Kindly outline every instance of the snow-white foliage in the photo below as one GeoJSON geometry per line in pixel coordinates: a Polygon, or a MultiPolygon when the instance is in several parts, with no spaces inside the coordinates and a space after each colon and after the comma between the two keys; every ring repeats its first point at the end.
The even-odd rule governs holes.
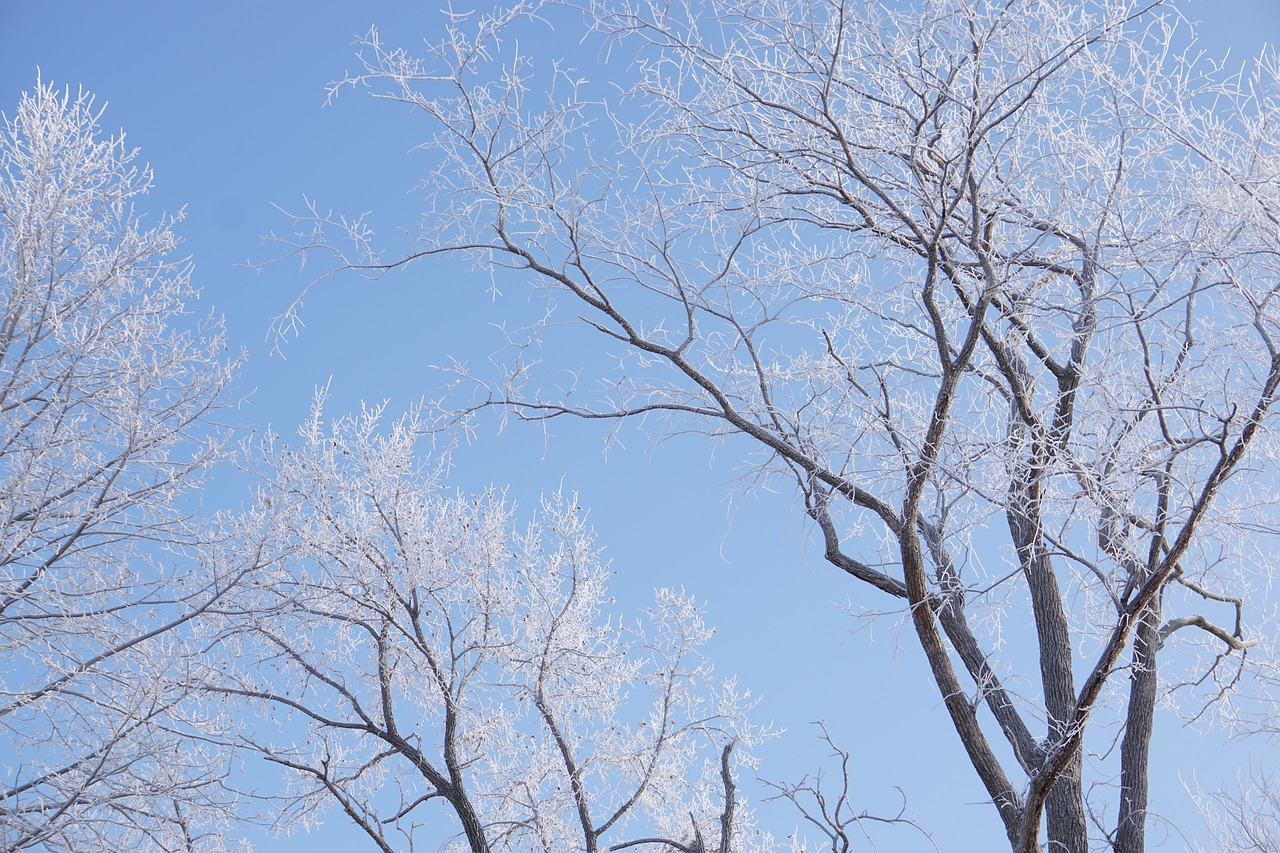
{"type": "MultiPolygon", "coordinates": [[[[414,453],[420,427],[412,414],[387,425],[379,408],[324,424],[318,403],[295,448],[274,437],[263,448],[263,484],[245,530],[262,567],[237,591],[217,654],[229,662],[225,677],[210,686],[245,720],[244,742],[286,771],[282,827],[301,828],[317,810],[340,808],[379,849],[597,850],[641,836],[686,843],[698,832],[717,849],[727,800],[722,770],[737,766],[736,751],[759,736],[744,720],[745,698],[715,675],[700,650],[711,634],[688,595],[664,589],[635,624],[618,616],[604,588],[609,572],[575,499],[562,493],[543,499],[533,520],[521,525],[500,494],[460,495],[446,489],[437,466],[414,453]]],[[[737,841],[747,837],[750,821],[740,802],[729,812],[737,841]]]]}
{"type": "Polygon", "coordinates": [[[423,119],[426,213],[416,243],[400,257],[381,257],[364,229],[307,211],[291,250],[329,253],[336,267],[378,273],[450,251],[490,264],[502,281],[528,280],[550,307],[497,356],[498,371],[456,367],[460,413],[495,407],[521,418],[641,419],[660,437],[690,430],[745,440],[744,483],[786,482],[811,520],[828,560],[857,583],[852,594],[870,612],[896,609],[912,627],[965,751],[1015,850],[1035,850],[1045,814],[1051,848],[1083,853],[1092,841],[1132,853],[1144,848],[1151,729],[1161,695],[1183,715],[1240,720],[1240,688],[1265,689],[1252,664],[1268,662],[1274,603],[1266,597],[1276,539],[1276,396],[1280,383],[1280,105],[1274,60],[1232,77],[1204,63],[1171,3],[1111,0],[1047,3],[946,0],[891,4],[860,0],[584,0],[576,5],[587,46],[608,64],[598,81],[528,35],[553,17],[559,45],[577,23],[555,3],[453,18],[448,34],[418,57],[374,31],[364,40],[360,69],[341,83],[411,107],[423,119]]]}
{"type": "Polygon", "coordinates": [[[1256,767],[1246,775],[1243,771],[1233,788],[1221,790],[1211,794],[1196,792],[1196,799],[1210,829],[1210,843],[1197,847],[1197,853],[1267,853],[1280,849],[1280,783],[1273,770],[1256,767]]]}
{"type": "Polygon", "coordinates": [[[220,830],[222,772],[211,749],[181,736],[198,722],[181,703],[190,685],[190,661],[181,649],[183,626],[216,599],[222,587],[212,565],[194,555],[205,539],[190,517],[207,468],[220,454],[216,416],[232,371],[217,324],[192,322],[185,307],[194,297],[187,264],[171,259],[176,243],[169,218],[147,227],[134,209],[150,188],[151,175],[119,138],[104,135],[91,99],[39,84],[0,125],[0,847],[8,851],[219,850],[233,847],[220,830]]]}

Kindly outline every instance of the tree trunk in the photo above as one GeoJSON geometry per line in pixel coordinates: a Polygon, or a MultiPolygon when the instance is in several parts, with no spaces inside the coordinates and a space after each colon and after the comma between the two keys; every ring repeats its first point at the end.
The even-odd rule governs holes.
{"type": "Polygon", "coordinates": [[[1148,801],[1149,775],[1149,756],[1157,692],[1157,677],[1156,656],[1160,642],[1158,632],[1161,610],[1161,597],[1157,596],[1143,614],[1136,631],[1130,676],[1131,685],[1125,732],[1121,748],[1121,793],[1115,849],[1116,853],[1143,853],[1145,846],[1145,824],[1148,801]]]}
{"type": "MultiPolygon", "coordinates": [[[[1048,743],[1052,745],[1065,739],[1076,701],[1069,624],[1051,559],[1041,539],[1039,479],[1043,470],[1034,462],[1029,462],[1015,474],[1007,520],[1027,581],[1033,608],[1048,723],[1048,743]]],[[[1046,804],[1046,824],[1050,853],[1088,853],[1087,823],[1083,803],[1082,757],[1076,753],[1050,792],[1046,804]]]]}

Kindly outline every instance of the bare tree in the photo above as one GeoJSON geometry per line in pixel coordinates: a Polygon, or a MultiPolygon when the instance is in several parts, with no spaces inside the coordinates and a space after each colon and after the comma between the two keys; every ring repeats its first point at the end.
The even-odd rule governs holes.
{"type": "Polygon", "coordinates": [[[1209,795],[1198,793],[1197,798],[1209,826],[1212,845],[1202,848],[1229,853],[1260,853],[1280,848],[1280,782],[1272,772],[1254,768],[1247,776],[1243,775],[1234,789],[1225,789],[1209,795]]]}
{"type": "Polygon", "coordinates": [[[893,816],[869,813],[855,802],[850,782],[856,777],[852,755],[836,744],[824,724],[818,724],[823,742],[832,750],[831,758],[836,759],[839,766],[834,787],[821,769],[795,783],[765,783],[775,792],[771,799],[788,801],[801,816],[806,824],[816,830],[824,840],[824,848],[834,853],[846,853],[863,848],[864,843],[870,849],[877,850],[871,827],[891,827],[911,830],[922,835],[935,852],[939,850],[927,831],[921,828],[908,812],[906,796],[899,787],[901,806],[893,816]]]}
{"type": "Polygon", "coordinates": [[[385,259],[362,224],[307,212],[286,251],[331,253],[333,267],[379,273],[440,253],[464,253],[520,276],[598,337],[598,360],[573,350],[556,373],[562,324],[535,322],[502,354],[500,375],[457,371],[459,384],[481,392],[465,410],[496,406],[525,419],[642,419],[660,436],[691,430],[750,440],[746,479],[790,481],[832,566],[848,575],[872,611],[895,601],[910,622],[953,726],[1014,850],[1087,851],[1092,843],[1128,853],[1145,849],[1150,752],[1159,696],[1187,714],[1228,710],[1258,636],[1246,627],[1264,606],[1257,559],[1274,543],[1275,399],[1280,380],[1276,290],[1280,285],[1280,144],[1274,64],[1231,78],[1178,51],[1187,29],[1163,1],[1089,0],[1053,4],[928,0],[891,10],[879,2],[758,0],[584,2],[585,32],[616,87],[600,86],[563,63],[531,59],[516,37],[557,11],[531,5],[452,21],[446,38],[420,58],[368,34],[359,72],[334,85],[363,87],[422,116],[434,162],[421,235],[406,254],[385,259]],[[1124,728],[1119,751],[1110,750],[1105,726],[1124,728]]]}
{"type": "Polygon", "coordinates": [[[380,851],[427,849],[593,851],[639,847],[681,851],[746,850],[750,826],[732,782],[735,744],[749,745],[758,734],[745,723],[743,698],[714,674],[699,650],[710,634],[688,596],[662,589],[644,621],[627,625],[607,613],[606,569],[576,502],[560,494],[543,502],[537,519],[520,530],[498,494],[456,495],[446,491],[436,468],[414,456],[421,428],[412,414],[384,430],[379,409],[323,425],[319,402],[296,450],[269,441],[257,505],[246,526],[251,553],[271,558],[234,596],[216,656],[236,663],[208,687],[226,698],[232,714],[257,721],[243,730],[243,743],[285,771],[290,783],[278,796],[282,825],[297,829],[320,808],[339,808],[380,851]]]}
{"type": "Polygon", "coordinates": [[[168,219],[145,227],[133,207],[149,190],[151,177],[120,138],[103,136],[91,98],[39,85],[4,122],[0,144],[0,611],[0,848],[10,851],[211,850],[234,847],[219,830],[225,802],[217,753],[186,737],[199,722],[183,704],[197,661],[185,657],[184,626],[220,595],[226,582],[196,547],[208,540],[193,520],[199,487],[209,466],[221,455],[218,419],[232,371],[217,324],[190,321],[185,305],[194,298],[188,265],[169,259],[177,244],[168,219]]]}

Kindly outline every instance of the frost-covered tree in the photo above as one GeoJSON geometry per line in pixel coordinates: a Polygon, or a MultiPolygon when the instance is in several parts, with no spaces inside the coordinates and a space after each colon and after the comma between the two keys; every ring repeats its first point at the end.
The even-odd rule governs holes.
{"type": "Polygon", "coordinates": [[[868,612],[898,608],[923,652],[953,728],[1014,851],[1144,850],[1152,738],[1160,699],[1187,714],[1227,712],[1267,633],[1266,573],[1275,542],[1275,400],[1280,381],[1280,102],[1273,59],[1232,77],[1198,60],[1176,9],[1161,0],[1075,0],[1053,3],[940,0],[889,4],[859,0],[582,0],[586,49],[603,67],[584,72],[521,36],[553,15],[560,45],[574,24],[559,5],[453,18],[446,37],[418,56],[369,34],[351,84],[415,110],[432,163],[421,235],[404,255],[380,256],[362,222],[303,215],[295,249],[332,252],[336,267],[382,272],[441,253],[464,253],[538,289],[554,313],[513,336],[494,373],[459,371],[459,386],[480,391],[463,409],[497,406],[521,418],[642,419],[659,436],[694,431],[747,443],[745,480],[789,483],[832,567],[846,574],[868,612]],[[596,358],[584,354],[583,332],[596,335],[596,358]]]}
{"type": "Polygon", "coordinates": [[[273,796],[286,829],[304,828],[319,809],[341,810],[381,852],[459,848],[472,851],[599,851],[633,846],[680,851],[745,851],[759,844],[732,781],[738,754],[759,735],[744,722],[745,699],[713,672],[700,650],[711,634],[687,595],[661,589],[642,621],[621,620],[606,593],[607,570],[576,501],[561,494],[544,500],[534,521],[520,527],[500,494],[458,495],[445,488],[437,467],[414,454],[422,429],[413,415],[384,426],[380,408],[324,425],[318,403],[295,450],[274,439],[264,447],[262,484],[244,528],[252,560],[264,565],[230,597],[215,649],[225,672],[207,685],[246,726],[240,742],[286,772],[287,787],[273,796]]]}
{"type": "Polygon", "coordinates": [[[1210,830],[1211,844],[1199,849],[1225,853],[1262,853],[1280,848],[1280,782],[1272,771],[1255,768],[1249,774],[1242,774],[1234,788],[1217,791],[1212,794],[1198,793],[1198,800],[1210,830]]]}
{"type": "Polygon", "coordinates": [[[184,735],[200,722],[182,702],[193,682],[181,640],[187,624],[224,592],[224,580],[204,555],[208,538],[193,520],[199,486],[221,451],[217,421],[232,374],[218,324],[193,320],[186,307],[194,298],[188,263],[173,259],[176,242],[170,218],[146,226],[135,209],[150,188],[151,174],[118,137],[103,134],[91,99],[39,84],[0,125],[0,848],[13,851],[211,850],[229,847],[218,828],[224,804],[216,755],[184,735]]]}

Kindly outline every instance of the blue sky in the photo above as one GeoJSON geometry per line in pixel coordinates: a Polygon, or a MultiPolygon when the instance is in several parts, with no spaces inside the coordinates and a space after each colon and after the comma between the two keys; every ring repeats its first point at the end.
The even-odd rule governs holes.
{"type": "MultiPolygon", "coordinates": [[[[268,325],[308,281],[292,264],[275,265],[258,272],[241,264],[270,257],[259,236],[290,225],[272,206],[297,209],[305,193],[322,207],[347,212],[374,211],[373,224],[384,236],[416,221],[412,146],[421,138],[410,117],[349,93],[326,109],[324,84],[354,67],[352,40],[374,24],[400,44],[439,33],[438,2],[351,3],[290,0],[199,2],[68,2],[0,0],[0,111],[8,111],[36,79],[91,90],[106,107],[105,128],[123,129],[157,173],[151,212],[186,210],[180,227],[204,297],[199,309],[223,315],[233,347],[246,349],[244,424],[290,433],[306,414],[315,386],[332,383],[334,416],[365,400],[389,400],[393,412],[438,391],[439,376],[430,368],[450,357],[481,360],[499,343],[486,276],[461,266],[428,263],[375,283],[346,278],[321,289],[308,299],[303,333],[273,356],[268,325]]],[[[861,767],[856,787],[871,810],[893,811],[898,803],[890,783],[907,786],[913,809],[947,851],[997,849],[1005,843],[911,642],[857,627],[838,607],[852,591],[822,560],[787,496],[764,494],[729,503],[736,445],[721,446],[710,464],[706,445],[695,437],[652,449],[641,435],[623,431],[624,446],[602,459],[603,432],[590,425],[558,424],[551,439],[517,425],[498,435],[490,422],[458,457],[457,486],[511,485],[511,497],[525,507],[561,483],[579,492],[620,576],[614,590],[624,604],[639,605],[656,585],[683,586],[708,604],[709,621],[721,630],[711,652],[721,667],[764,698],[758,715],[789,730],[763,752],[766,775],[795,778],[823,755],[807,723],[824,718],[861,767]]],[[[1180,818],[1191,811],[1179,778],[1211,787],[1261,742],[1222,751],[1220,738],[1166,728],[1157,730],[1158,809],[1180,818]]],[[[1280,3],[1275,0],[1204,0],[1180,5],[1189,18],[1207,19],[1202,33],[1205,49],[1242,59],[1280,37],[1280,3]]],[[[336,835],[267,845],[267,849],[337,849],[336,835]]],[[[240,497],[229,487],[210,499],[234,504],[240,497]]],[[[769,826],[785,835],[791,816],[769,826]]],[[[1183,849],[1175,835],[1167,849],[1183,849]]]]}

